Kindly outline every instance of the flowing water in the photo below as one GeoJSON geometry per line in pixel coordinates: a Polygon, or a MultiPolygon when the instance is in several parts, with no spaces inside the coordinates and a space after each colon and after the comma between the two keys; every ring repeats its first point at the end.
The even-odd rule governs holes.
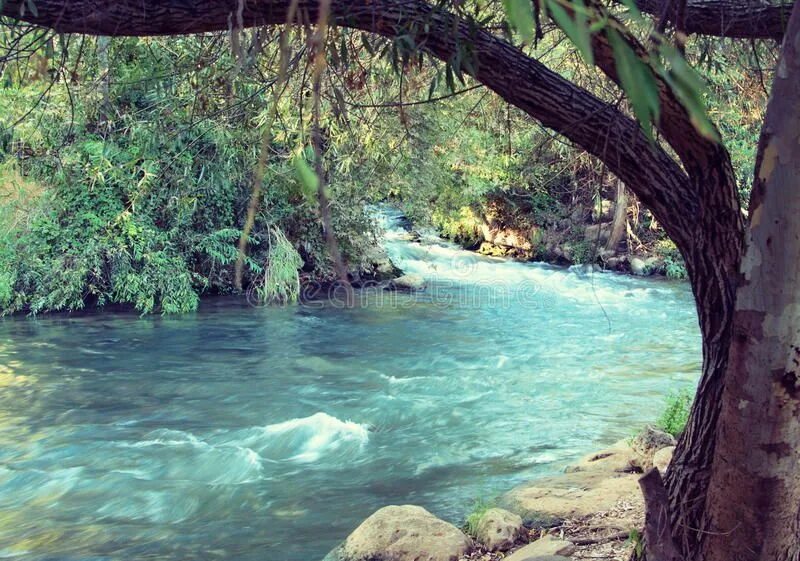
{"type": "Polygon", "coordinates": [[[457,523],[477,498],[490,498],[520,482],[560,471],[573,458],[623,437],[658,414],[666,394],[695,383],[700,364],[700,342],[690,293],[687,285],[479,257],[432,238],[414,244],[404,240],[395,215],[387,213],[387,249],[400,267],[430,280],[424,294],[359,293],[353,306],[330,300],[286,309],[253,307],[238,299],[205,300],[198,313],[180,317],[140,317],[130,312],[6,319],[0,322],[0,557],[34,560],[157,560],[316,561],[373,511],[386,504],[415,503],[457,523]]]}

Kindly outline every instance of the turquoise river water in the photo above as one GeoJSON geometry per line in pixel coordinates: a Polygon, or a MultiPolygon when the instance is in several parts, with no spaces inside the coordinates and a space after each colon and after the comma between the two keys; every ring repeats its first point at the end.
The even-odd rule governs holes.
{"type": "Polygon", "coordinates": [[[329,300],[288,308],[252,307],[245,300],[209,299],[196,314],[179,317],[141,317],[132,313],[107,312],[67,316],[17,317],[0,320],[0,557],[27,560],[146,560],[316,561],[372,512],[386,504],[418,504],[458,524],[476,498],[491,498],[520,482],[560,471],[569,460],[623,437],[658,415],[666,394],[695,383],[700,365],[700,342],[691,295],[685,284],[482,258],[430,237],[420,242],[406,241],[395,215],[388,213],[385,245],[399,267],[428,278],[428,291],[414,295],[372,291],[359,292],[352,306],[329,300]]]}

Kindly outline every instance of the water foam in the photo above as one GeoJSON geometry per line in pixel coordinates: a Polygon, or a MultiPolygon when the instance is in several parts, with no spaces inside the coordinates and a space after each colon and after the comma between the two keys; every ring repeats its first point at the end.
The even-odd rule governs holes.
{"type": "Polygon", "coordinates": [[[323,412],[319,412],[308,417],[293,419],[264,427],[263,432],[271,443],[280,443],[286,445],[295,452],[289,459],[298,462],[314,462],[324,455],[340,450],[344,447],[361,449],[366,445],[369,439],[369,431],[367,426],[350,421],[344,421],[323,412]]]}

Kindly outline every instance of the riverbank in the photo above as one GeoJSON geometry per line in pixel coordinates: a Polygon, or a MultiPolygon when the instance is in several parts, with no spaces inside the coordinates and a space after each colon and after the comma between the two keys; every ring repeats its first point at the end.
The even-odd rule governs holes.
{"type": "Polygon", "coordinates": [[[357,561],[364,559],[379,561],[500,561],[564,561],[601,558],[616,561],[627,561],[638,542],[638,532],[644,523],[644,502],[637,482],[641,474],[654,467],[666,473],[676,440],[669,434],[648,426],[635,438],[619,441],[610,447],[588,455],[566,467],[562,474],[521,485],[504,494],[492,505],[482,505],[467,517],[467,522],[460,528],[438,519],[418,506],[395,506],[382,508],[364,521],[344,542],[325,557],[324,561],[357,561]]]}
{"type": "MultiPolygon", "coordinates": [[[[560,266],[593,265],[605,270],[640,276],[660,276],[678,280],[687,278],[687,273],[680,253],[649,213],[635,204],[629,210],[627,198],[623,195],[611,200],[604,199],[595,204],[582,201],[558,205],[558,209],[542,214],[528,208],[529,201],[519,194],[507,193],[500,199],[494,198],[474,207],[463,207],[458,213],[445,215],[434,213],[429,221],[438,234],[467,250],[483,255],[509,258],[522,262],[541,262],[560,266]]],[[[406,218],[403,224],[412,240],[425,239],[424,232],[416,230],[410,219],[406,218]]]]}

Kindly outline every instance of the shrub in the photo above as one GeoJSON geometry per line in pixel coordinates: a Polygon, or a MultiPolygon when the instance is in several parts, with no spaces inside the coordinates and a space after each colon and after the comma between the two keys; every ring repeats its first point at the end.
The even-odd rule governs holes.
{"type": "Polygon", "coordinates": [[[693,398],[692,394],[687,390],[683,390],[679,392],[671,395],[667,398],[665,408],[663,412],[656,423],[657,427],[674,436],[678,437],[684,430],[688,421],[690,411],[693,398]]]}
{"type": "Polygon", "coordinates": [[[679,251],[675,245],[671,240],[661,240],[656,245],[656,251],[663,257],[664,263],[664,273],[668,278],[678,280],[684,280],[688,278],[688,274],[685,265],[685,263],[679,251]]]}

